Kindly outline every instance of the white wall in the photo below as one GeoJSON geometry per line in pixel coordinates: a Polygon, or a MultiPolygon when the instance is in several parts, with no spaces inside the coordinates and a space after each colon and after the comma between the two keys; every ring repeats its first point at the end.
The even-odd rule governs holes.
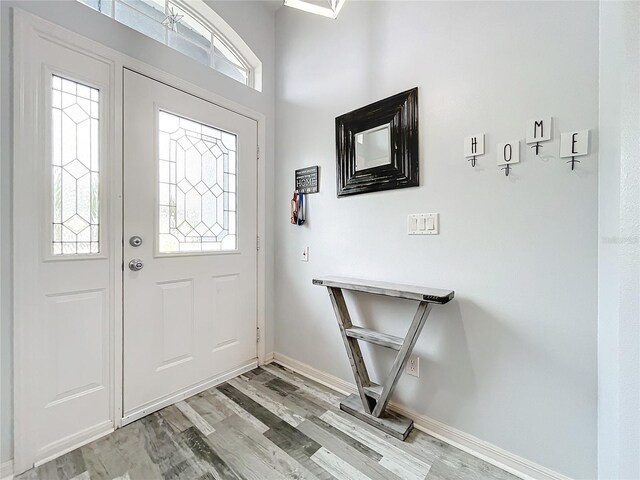
{"type": "MultiPolygon", "coordinates": [[[[0,2],[1,34],[1,65],[0,98],[2,102],[1,115],[0,162],[0,217],[1,279],[0,292],[2,303],[0,314],[1,341],[0,402],[0,463],[13,457],[12,434],[12,373],[11,238],[11,137],[11,49],[11,8],[18,7],[150,64],[266,115],[267,119],[267,237],[264,241],[265,252],[273,252],[273,229],[272,212],[273,208],[274,108],[274,13],[264,3],[208,0],[213,9],[231,25],[263,62],[263,93],[256,92],[222,75],[155,41],[150,39],[75,1],[5,1],[0,2]]],[[[271,325],[273,314],[273,256],[268,253],[267,262],[267,332],[273,331],[271,325]]],[[[267,352],[272,350],[273,336],[268,334],[266,338],[267,352]]]]}
{"type": "MultiPolygon", "coordinates": [[[[282,7],[276,15],[276,118],[276,351],[347,380],[352,378],[326,290],[310,284],[314,275],[335,274],[455,289],[457,298],[448,305],[435,308],[415,349],[421,360],[421,378],[402,377],[395,399],[416,411],[576,479],[596,477],[596,392],[598,136],[598,4],[594,2],[392,2],[347,2],[336,22],[282,7]],[[420,187],[336,199],[334,117],[414,86],[420,87],[420,187]],[[522,162],[507,179],[496,167],[496,143],[525,137],[525,121],[539,114],[555,117],[554,140],[544,146],[542,159],[522,145],[522,162]],[[294,169],[317,164],[321,167],[321,192],[307,198],[307,225],[299,227],[288,224],[294,169]],[[574,173],[558,156],[560,131],[589,128],[592,133],[591,152],[574,173]],[[424,212],[441,213],[440,236],[406,236],[406,215],[424,212]],[[474,170],[462,156],[463,137],[486,131],[487,152],[474,170]],[[300,263],[298,254],[304,245],[310,246],[310,263],[300,263]]],[[[404,334],[415,305],[402,301],[351,294],[348,298],[357,321],[393,334],[404,334]]],[[[386,372],[393,358],[388,352],[375,349],[374,372],[386,372]]]]}
{"type": "Polygon", "coordinates": [[[640,161],[640,2],[602,2],[600,6],[600,113],[599,258],[598,372],[599,376],[598,434],[599,477],[603,479],[640,479],[640,161]]]}

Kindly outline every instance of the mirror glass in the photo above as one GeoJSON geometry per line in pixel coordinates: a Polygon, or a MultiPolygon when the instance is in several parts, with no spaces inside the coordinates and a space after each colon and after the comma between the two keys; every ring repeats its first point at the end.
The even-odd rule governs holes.
{"type": "Polygon", "coordinates": [[[391,127],[390,123],[382,125],[355,134],[356,146],[356,166],[355,170],[359,171],[389,164],[391,163],[390,132],[391,127]]]}

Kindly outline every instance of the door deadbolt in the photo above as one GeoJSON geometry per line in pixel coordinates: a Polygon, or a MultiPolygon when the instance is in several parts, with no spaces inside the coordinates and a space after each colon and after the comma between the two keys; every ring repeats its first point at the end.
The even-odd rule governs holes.
{"type": "Polygon", "coordinates": [[[134,247],[138,247],[142,245],[142,238],[138,236],[132,236],[129,240],[130,245],[134,247]]]}
{"type": "Polygon", "coordinates": [[[143,262],[139,259],[132,259],[129,263],[129,269],[133,271],[137,271],[141,270],[144,266],[143,262]]]}

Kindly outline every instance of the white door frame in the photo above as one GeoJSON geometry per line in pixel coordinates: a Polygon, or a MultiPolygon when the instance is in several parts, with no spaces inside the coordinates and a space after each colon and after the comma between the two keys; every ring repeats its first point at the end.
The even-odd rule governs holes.
{"type": "MultiPolygon", "coordinates": [[[[14,9],[13,21],[14,63],[14,144],[13,163],[32,154],[34,142],[27,129],[23,129],[26,113],[23,108],[23,98],[34,93],[25,90],[23,80],[23,65],[30,53],[28,47],[36,37],[45,38],[65,47],[100,57],[114,63],[116,75],[112,87],[112,113],[114,131],[112,148],[112,158],[109,206],[111,225],[113,229],[111,249],[114,272],[112,288],[113,307],[111,351],[112,364],[111,389],[113,393],[113,428],[122,426],[123,368],[122,349],[123,334],[121,261],[122,257],[122,213],[123,209],[122,192],[123,141],[122,128],[123,104],[123,73],[125,68],[135,71],[256,121],[258,126],[258,235],[262,244],[257,251],[257,356],[259,365],[265,363],[266,281],[266,258],[264,245],[266,222],[266,163],[265,159],[266,125],[265,115],[147,64],[22,10],[14,9]]],[[[18,305],[25,301],[21,286],[36,281],[34,268],[14,269],[14,472],[20,473],[32,467],[34,459],[28,443],[31,429],[28,392],[28,379],[24,372],[29,371],[28,347],[30,334],[18,305]]],[[[14,265],[24,265],[24,260],[21,256],[20,242],[24,241],[24,232],[19,228],[18,203],[19,192],[14,188],[13,196],[14,228],[14,265]]],[[[72,450],[80,445],[70,445],[58,454],[72,450]]],[[[42,459],[38,463],[43,463],[48,459],[42,459]]]]}

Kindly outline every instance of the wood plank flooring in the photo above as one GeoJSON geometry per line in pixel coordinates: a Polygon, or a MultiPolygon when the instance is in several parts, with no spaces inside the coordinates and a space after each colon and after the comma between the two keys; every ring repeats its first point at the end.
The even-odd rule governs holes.
{"type": "Polygon", "coordinates": [[[415,429],[404,443],[338,410],[345,396],[274,364],[254,370],[139,420],[72,452],[18,476],[16,480],[144,480],[167,479],[210,480],[218,479],[247,480],[295,479],[346,480],[515,480],[513,476],[415,429]]]}

